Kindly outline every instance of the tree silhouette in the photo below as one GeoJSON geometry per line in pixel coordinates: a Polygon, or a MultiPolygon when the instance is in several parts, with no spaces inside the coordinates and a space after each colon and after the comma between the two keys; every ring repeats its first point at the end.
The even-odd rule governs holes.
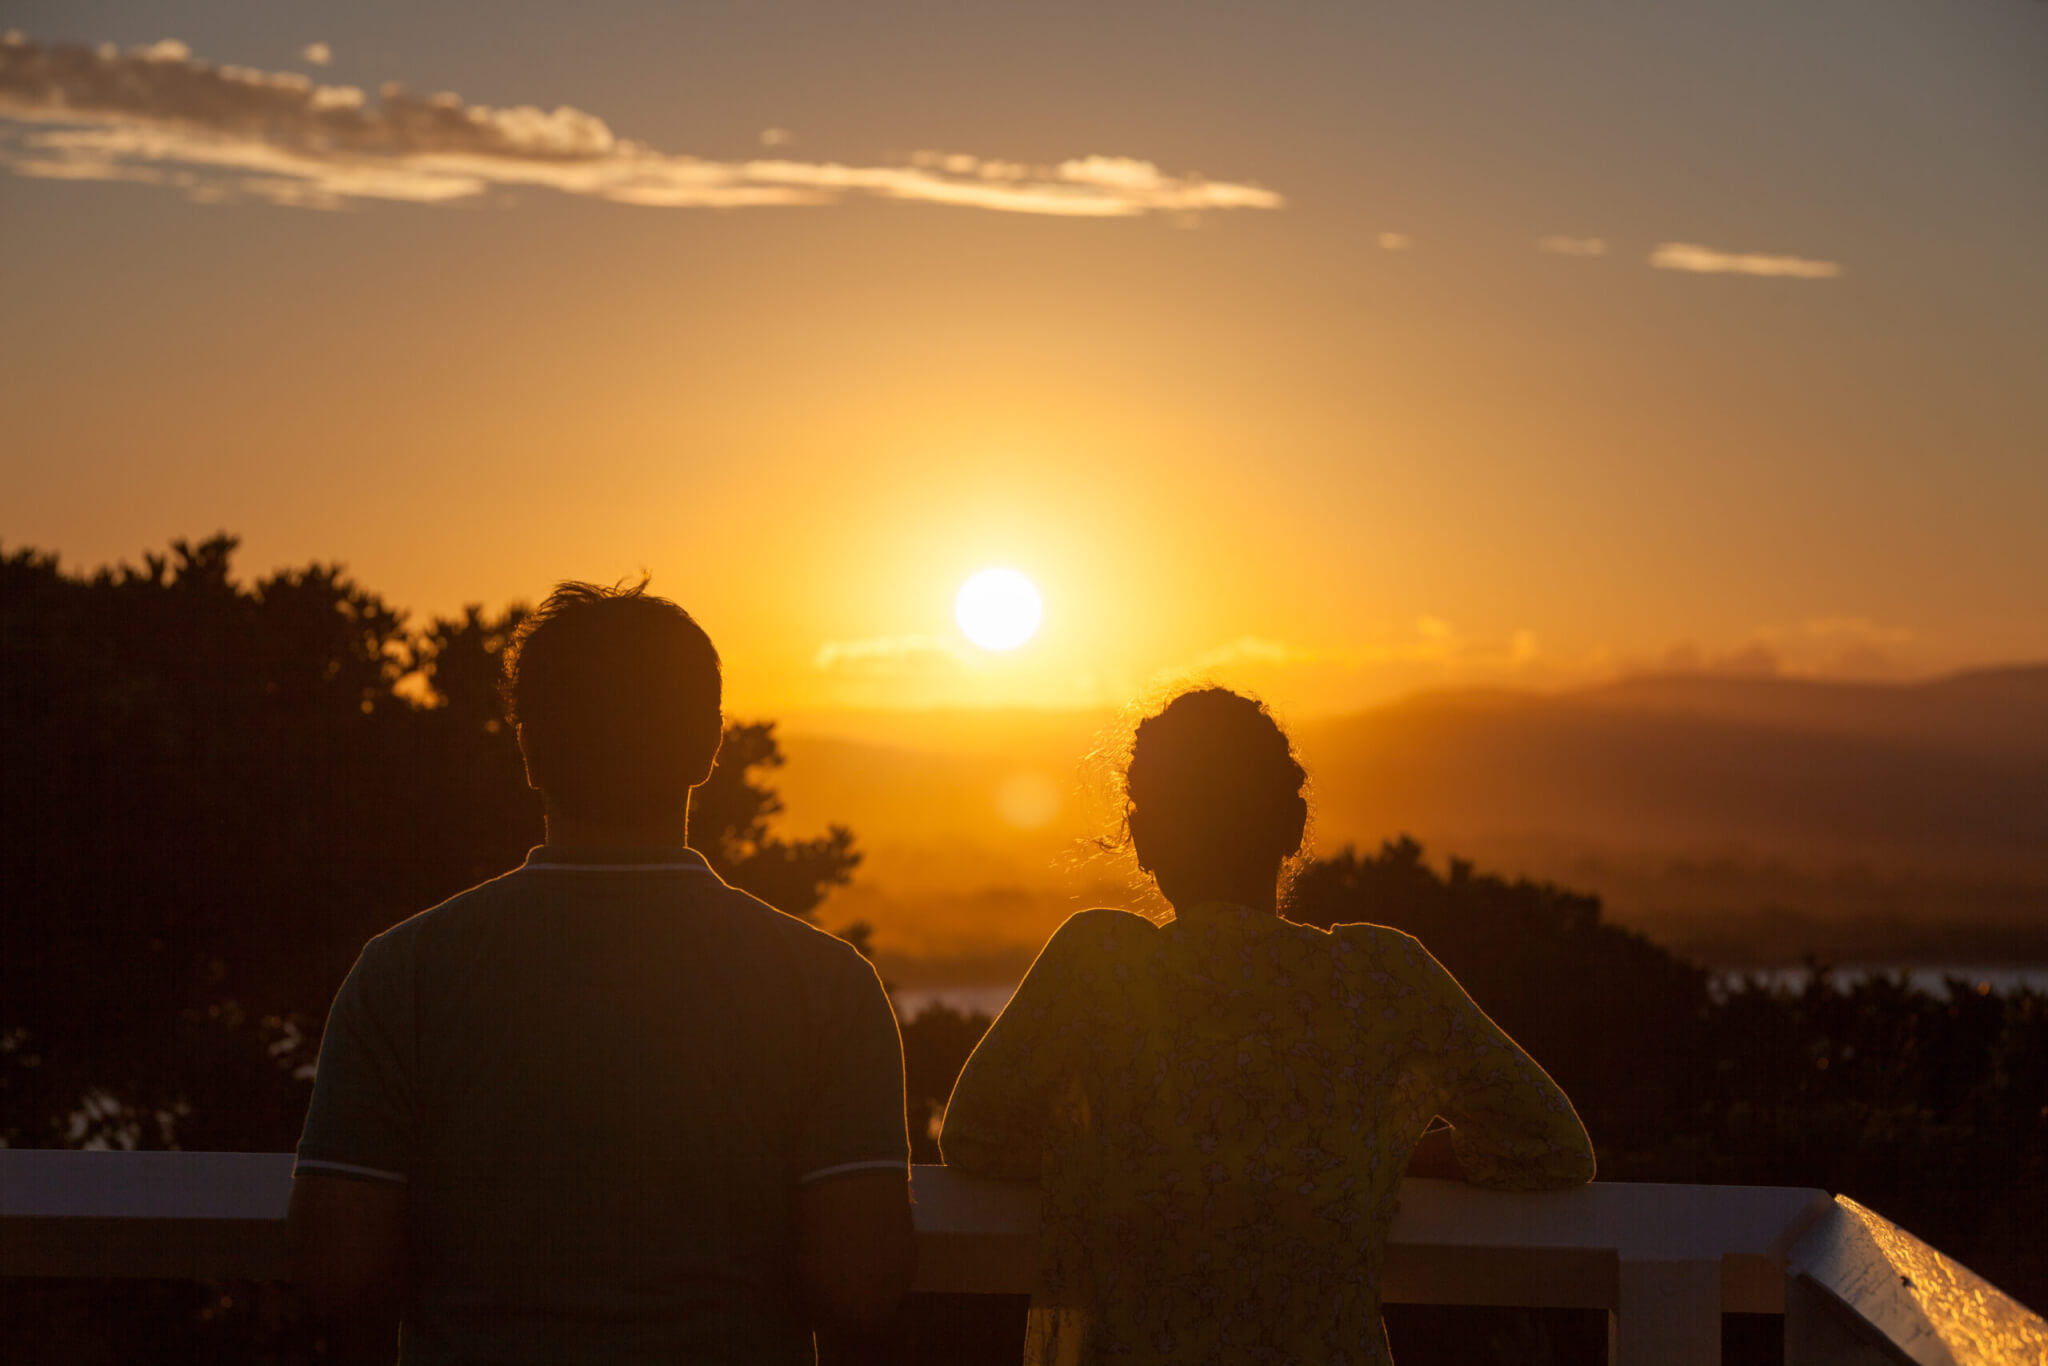
{"type": "MultiPolygon", "coordinates": [[[[436,620],[421,631],[337,566],[310,565],[239,585],[231,571],[236,539],[221,535],[85,576],[65,575],[55,556],[30,549],[0,553],[0,786],[9,832],[0,861],[0,1128],[7,1144],[279,1149],[294,1143],[326,1004],[364,940],[400,919],[516,864],[543,829],[497,689],[504,649],[524,609],[436,620]]],[[[836,826],[820,839],[783,841],[771,829],[781,803],[762,778],[783,762],[769,722],[731,726],[723,756],[692,817],[691,832],[723,875],[781,908],[808,916],[859,861],[850,831],[836,826]]]]}
{"type": "Polygon", "coordinates": [[[770,833],[769,823],[784,810],[779,795],[756,779],[785,764],[771,722],[728,723],[717,761],[708,781],[693,791],[688,838],[724,879],[790,914],[809,917],[831,888],[845,884],[860,861],[851,830],[834,824],[823,837],[789,842],[770,833]]]}

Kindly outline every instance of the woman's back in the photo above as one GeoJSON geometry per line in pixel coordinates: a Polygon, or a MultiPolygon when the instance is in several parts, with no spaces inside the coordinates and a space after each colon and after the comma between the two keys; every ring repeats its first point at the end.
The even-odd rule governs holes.
{"type": "Polygon", "coordinates": [[[1379,1313],[1379,1269],[1400,1178],[1429,1119],[1440,1114],[1455,1125],[1452,1145],[1467,1180],[1500,1186],[1561,1186],[1591,1180],[1594,1155],[1564,1094],[1469,998],[1413,937],[1379,926],[1301,927],[1277,916],[1277,876],[1305,839],[1307,776],[1280,727],[1260,703],[1219,688],[1187,691],[1137,727],[1123,781],[1129,846],[1178,915],[1165,927],[1116,911],[1077,914],[1056,933],[967,1064],[950,1101],[939,1144],[950,1166],[1044,1183],[1039,1257],[1025,1361],[1043,1366],[1110,1361],[1370,1363],[1388,1359],[1379,1313]]]}
{"type": "Polygon", "coordinates": [[[1424,1126],[1438,1113],[1453,1119],[1468,1177],[1491,1184],[1553,1186],[1590,1179],[1592,1157],[1581,1126],[1558,1088],[1479,1011],[1414,938],[1382,926],[1343,926],[1327,934],[1248,907],[1195,906],[1164,928],[1120,911],[1077,915],[1058,932],[961,1077],[940,1142],[951,1165],[1044,1181],[1040,1266],[1026,1361],[1051,1363],[1110,1359],[1384,1362],[1378,1272],[1400,1179],[1424,1126]]]}

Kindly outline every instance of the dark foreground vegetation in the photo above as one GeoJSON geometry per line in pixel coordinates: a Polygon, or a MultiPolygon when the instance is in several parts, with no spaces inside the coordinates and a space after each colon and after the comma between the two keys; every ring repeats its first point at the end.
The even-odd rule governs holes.
{"type": "MultiPolygon", "coordinates": [[[[8,1145],[283,1150],[295,1144],[326,1003],[364,940],[397,920],[516,863],[542,831],[494,685],[517,608],[418,625],[334,568],[314,566],[243,584],[231,575],[232,540],[219,538],[126,567],[76,577],[35,551],[0,553],[0,793],[0,1135],[8,1145]]],[[[1714,988],[1705,969],[1603,920],[1597,897],[1427,862],[1419,845],[1406,840],[1309,864],[1295,881],[1286,914],[1313,925],[1373,920],[1417,934],[1580,1105],[1608,1179],[1810,1185],[1852,1194],[2036,1305],[2048,1303],[2048,1259],[2039,1218],[2048,1205],[2048,996],[1981,994],[1960,981],[1938,996],[1879,979],[1844,988],[1822,974],[1801,992],[1714,988]]],[[[299,1360],[318,1353],[273,1293],[247,1287],[14,1285],[3,1298],[1,1350],[9,1361],[299,1360]]],[[[848,830],[796,842],[775,834],[773,725],[733,724],[717,769],[692,810],[692,839],[728,879],[793,913],[811,916],[860,859],[848,830]]],[[[1598,1349],[1598,1332],[1560,1316],[1397,1311],[1391,1322],[1403,1363],[1568,1360],[1598,1349]]],[[[904,1024],[909,1118],[920,1161],[935,1160],[929,1124],[987,1020],[937,1007],[904,1024]]]]}

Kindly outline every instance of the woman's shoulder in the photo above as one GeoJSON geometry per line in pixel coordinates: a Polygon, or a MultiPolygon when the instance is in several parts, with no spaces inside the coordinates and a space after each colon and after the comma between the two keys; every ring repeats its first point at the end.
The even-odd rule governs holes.
{"type": "Polygon", "coordinates": [[[1062,923],[1041,949],[1031,969],[1033,974],[1089,977],[1111,964],[1128,962],[1157,946],[1157,926],[1141,915],[1124,911],[1098,908],[1077,912],[1062,923]]]}
{"type": "Polygon", "coordinates": [[[1107,908],[1077,912],[1066,920],[1044,944],[1029,969],[1015,999],[1036,1001],[1040,1011],[1078,991],[1086,997],[1101,980],[1124,978],[1145,949],[1156,943],[1156,926],[1140,915],[1107,908]]]}
{"type": "Polygon", "coordinates": [[[1075,913],[1062,923],[1048,943],[1048,948],[1055,944],[1101,946],[1150,944],[1160,928],[1153,921],[1135,912],[1106,908],[1095,908],[1075,913]]]}
{"type": "Polygon", "coordinates": [[[1412,978],[1426,973],[1436,961],[1418,938],[1395,927],[1373,923],[1361,922],[1331,926],[1326,933],[1332,953],[1352,963],[1358,970],[1412,978]]]}

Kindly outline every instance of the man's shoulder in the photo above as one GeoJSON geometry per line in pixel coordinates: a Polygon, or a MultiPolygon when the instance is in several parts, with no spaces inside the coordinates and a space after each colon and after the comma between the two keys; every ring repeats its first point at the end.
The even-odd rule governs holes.
{"type": "Polygon", "coordinates": [[[780,910],[750,893],[717,879],[715,888],[709,889],[703,895],[717,903],[726,914],[754,926],[801,959],[847,968],[856,966],[869,971],[867,962],[852,944],[804,918],[780,910]]]}
{"type": "Polygon", "coordinates": [[[371,938],[365,946],[364,955],[393,956],[411,952],[422,935],[464,919],[470,915],[519,898],[528,890],[518,883],[518,867],[455,894],[398,922],[371,938]]]}
{"type": "MultiPolygon", "coordinates": [[[[746,944],[806,973],[835,978],[847,973],[872,975],[873,969],[850,943],[723,880],[707,868],[700,873],[674,875],[663,884],[649,884],[648,907],[701,915],[695,928],[725,941],[726,948],[746,954],[746,944]]],[[[394,971],[417,955],[423,942],[438,944],[441,950],[490,932],[487,927],[507,912],[573,906],[585,896],[579,882],[551,878],[524,865],[462,891],[397,923],[371,939],[362,950],[365,963],[372,971],[394,971]]],[[[662,877],[658,874],[605,873],[595,877],[662,877]]]]}

